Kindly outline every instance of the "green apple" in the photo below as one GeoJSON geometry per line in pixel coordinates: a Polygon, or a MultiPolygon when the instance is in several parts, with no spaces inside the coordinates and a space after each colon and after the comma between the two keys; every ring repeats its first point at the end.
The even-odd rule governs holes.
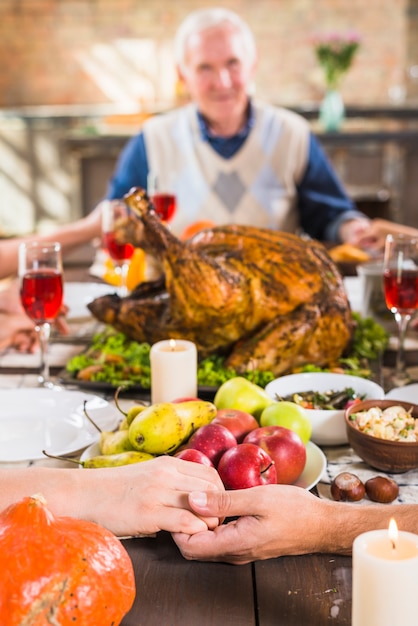
{"type": "Polygon", "coordinates": [[[281,426],[289,429],[297,433],[305,444],[309,441],[312,431],[312,425],[304,408],[296,403],[289,401],[274,402],[264,409],[260,417],[260,426],[281,426]]]}
{"type": "Polygon", "coordinates": [[[267,393],[263,388],[255,384],[243,377],[235,377],[228,380],[219,387],[214,399],[214,403],[217,409],[237,409],[251,414],[258,420],[264,409],[269,405],[275,402],[267,393]]]}

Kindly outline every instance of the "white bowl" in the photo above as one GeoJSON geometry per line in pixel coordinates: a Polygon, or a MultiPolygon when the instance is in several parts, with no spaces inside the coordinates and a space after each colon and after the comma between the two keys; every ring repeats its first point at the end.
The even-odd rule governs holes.
{"type": "MultiPolygon", "coordinates": [[[[266,391],[274,400],[299,392],[314,391],[322,392],[331,391],[342,391],[347,388],[351,388],[365,399],[383,399],[385,395],[383,388],[376,383],[364,378],[344,374],[315,372],[313,373],[302,373],[283,376],[274,380],[267,384],[266,391]]],[[[323,410],[305,409],[312,425],[312,431],[311,440],[318,445],[340,445],[348,443],[344,415],[344,410],[323,410]]]]}

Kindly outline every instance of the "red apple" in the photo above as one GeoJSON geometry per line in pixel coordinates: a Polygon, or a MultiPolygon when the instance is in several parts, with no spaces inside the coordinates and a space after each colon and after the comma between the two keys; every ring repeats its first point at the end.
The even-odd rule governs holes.
{"type": "Polygon", "coordinates": [[[241,443],[225,452],[222,456],[218,464],[217,470],[226,489],[243,489],[265,484],[275,484],[277,480],[276,470],[274,462],[270,456],[260,447],[254,444],[246,443],[241,443]]]}
{"type": "Polygon", "coordinates": [[[257,420],[249,413],[236,409],[219,409],[215,417],[211,423],[214,424],[221,424],[230,430],[235,437],[238,443],[241,443],[245,436],[251,431],[259,427],[257,420]]]}
{"type": "Polygon", "coordinates": [[[260,428],[250,432],[244,440],[245,444],[249,442],[258,445],[272,458],[275,463],[277,476],[277,483],[282,484],[293,484],[303,472],[306,461],[306,449],[303,442],[297,433],[286,428],[278,426],[270,426],[260,428]]]}
{"type": "Polygon", "coordinates": [[[184,460],[202,464],[207,466],[214,467],[212,462],[204,453],[197,449],[185,448],[175,453],[174,456],[184,460]]]}
{"type": "Polygon", "coordinates": [[[230,448],[237,445],[237,441],[231,432],[225,427],[219,424],[213,424],[211,423],[200,427],[196,430],[187,443],[187,447],[199,450],[209,458],[215,467],[224,452],[230,448]]]}
{"type": "Polygon", "coordinates": [[[195,401],[200,401],[200,399],[196,397],[180,397],[171,401],[171,403],[179,403],[195,401]]]}
{"type": "Polygon", "coordinates": [[[263,437],[272,435],[280,432],[283,427],[276,426],[272,425],[273,426],[267,426],[259,427],[249,432],[246,436],[244,440],[245,443],[253,443],[258,445],[263,437]]]}

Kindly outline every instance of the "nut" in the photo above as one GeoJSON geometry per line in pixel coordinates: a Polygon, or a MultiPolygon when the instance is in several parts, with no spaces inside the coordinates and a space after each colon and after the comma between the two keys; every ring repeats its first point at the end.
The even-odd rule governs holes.
{"type": "Polygon", "coordinates": [[[395,500],[399,493],[399,486],[394,479],[382,476],[376,476],[366,481],[365,486],[366,493],[370,500],[381,503],[389,503],[395,500]]]}
{"type": "Polygon", "coordinates": [[[358,476],[348,472],[342,472],[334,478],[331,484],[331,494],[334,500],[339,501],[348,501],[353,502],[361,500],[365,495],[365,486],[358,476]]]}

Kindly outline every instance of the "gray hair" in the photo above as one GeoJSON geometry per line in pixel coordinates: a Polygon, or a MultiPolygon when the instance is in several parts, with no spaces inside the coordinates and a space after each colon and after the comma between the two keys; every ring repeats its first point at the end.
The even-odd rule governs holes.
{"type": "Polygon", "coordinates": [[[180,69],[184,71],[186,64],[185,60],[187,41],[190,36],[212,27],[227,23],[235,27],[241,33],[246,51],[249,56],[249,61],[252,62],[256,60],[256,46],[254,36],[248,24],[236,13],[228,9],[218,7],[196,10],[189,14],[180,25],[176,33],[174,41],[174,50],[175,62],[180,69]]]}

